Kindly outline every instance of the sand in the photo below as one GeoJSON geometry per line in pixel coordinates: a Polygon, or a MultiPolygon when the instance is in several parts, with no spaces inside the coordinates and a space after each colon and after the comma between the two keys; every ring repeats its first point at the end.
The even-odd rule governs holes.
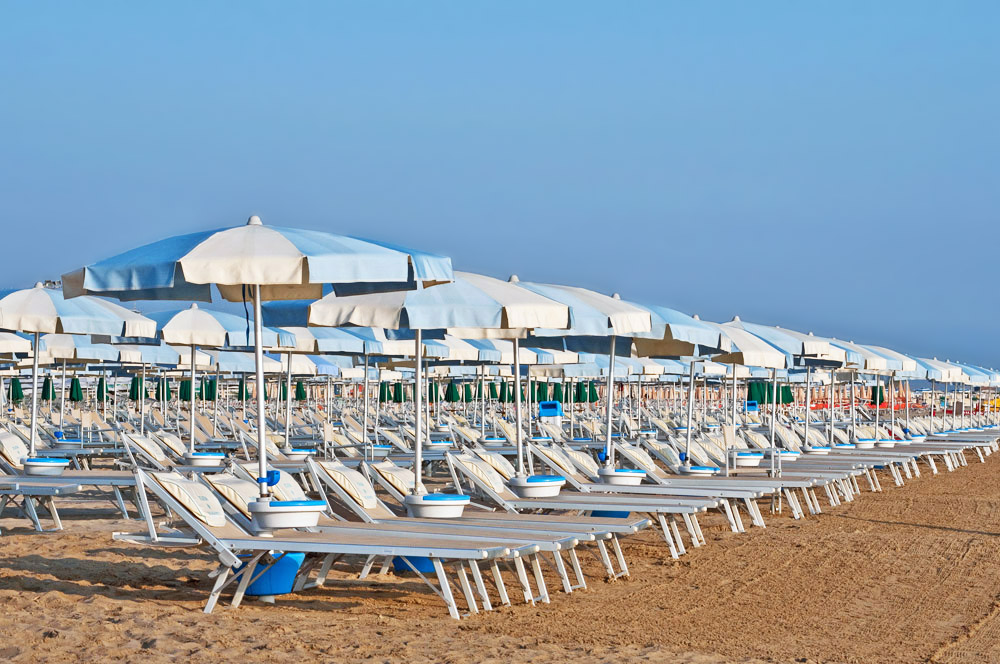
{"type": "Polygon", "coordinates": [[[554,591],[551,605],[533,607],[522,604],[456,622],[448,617],[440,601],[414,579],[390,576],[360,582],[338,572],[326,588],[278,598],[274,607],[251,601],[236,609],[221,604],[211,616],[200,612],[210,587],[211,556],[191,550],[150,549],[112,541],[110,532],[140,527],[115,518],[114,510],[99,503],[65,503],[65,532],[36,534],[18,519],[0,519],[0,661],[191,661],[560,662],[821,662],[1000,662],[1000,479],[995,458],[949,473],[921,477],[900,488],[883,479],[884,490],[801,521],[774,514],[767,527],[739,535],[726,532],[718,518],[705,519],[706,545],[673,562],[651,531],[625,543],[633,577],[612,583],[590,578],[590,589],[567,596],[554,591]]]}

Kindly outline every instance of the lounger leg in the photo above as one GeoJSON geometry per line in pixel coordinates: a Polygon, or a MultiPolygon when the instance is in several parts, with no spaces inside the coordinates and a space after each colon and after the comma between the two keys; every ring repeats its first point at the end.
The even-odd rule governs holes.
{"type": "Polygon", "coordinates": [[[376,559],[376,555],[369,555],[359,575],[359,580],[366,579],[376,559]]]}
{"type": "Polygon", "coordinates": [[[573,587],[568,576],[565,564],[559,551],[552,551],[557,572],[563,585],[563,589],[566,594],[572,593],[573,587]]]}
{"type": "Polygon", "coordinates": [[[112,487],[118,508],[122,514],[124,519],[130,519],[124,500],[118,487],[112,487]]]}
{"type": "Polygon", "coordinates": [[[441,595],[445,602],[451,617],[458,620],[460,617],[448,579],[442,563],[440,559],[434,558],[432,560],[440,588],[441,595]]]}
{"type": "Polygon", "coordinates": [[[920,473],[919,466],[916,458],[911,459],[912,467],[912,471],[915,477],[920,478],[920,473]]]}
{"type": "Polygon", "coordinates": [[[630,576],[627,564],[624,557],[619,540],[614,534],[612,537],[612,543],[619,566],[620,570],[619,576],[630,576]]]}
{"type": "Polygon", "coordinates": [[[608,555],[606,544],[602,541],[598,540],[596,544],[598,549],[600,559],[605,568],[605,571],[609,580],[613,580],[615,577],[614,569],[611,563],[609,553],[608,555]]]}
{"type": "Polygon", "coordinates": [[[36,531],[39,532],[44,532],[44,531],[35,507],[33,498],[29,496],[24,496],[23,503],[26,514],[33,524],[36,531]]]}
{"type": "Polygon", "coordinates": [[[806,487],[802,487],[801,490],[802,497],[806,504],[810,514],[815,515],[816,513],[815,507],[813,505],[807,489],[806,487]]]}
{"type": "Polygon", "coordinates": [[[742,532],[741,528],[742,524],[738,524],[736,519],[734,516],[733,511],[728,500],[724,499],[721,502],[721,508],[726,517],[730,527],[731,531],[737,533],[742,532]]]}
{"type": "Polygon", "coordinates": [[[232,570],[229,566],[224,564],[216,571],[218,572],[215,583],[203,610],[204,613],[211,614],[217,602],[222,589],[226,584],[232,570]]]}
{"type": "Polygon", "coordinates": [[[585,589],[587,588],[585,576],[582,571],[578,555],[575,548],[569,551],[568,553],[570,561],[577,583],[576,588],[581,589],[585,589]]]}
{"type": "Polygon", "coordinates": [[[822,513],[821,504],[816,493],[815,488],[812,487],[807,490],[809,494],[812,499],[815,510],[817,514],[822,513]]]}
{"type": "Polygon", "coordinates": [[[534,600],[523,560],[520,558],[515,558],[514,561],[517,577],[520,583],[525,603],[534,605],[534,600]]]}
{"type": "Polygon", "coordinates": [[[469,565],[473,580],[483,605],[484,611],[492,611],[493,607],[490,599],[480,570],[478,564],[475,560],[470,560],[469,565]]]}
{"type": "Polygon", "coordinates": [[[693,523],[693,517],[689,514],[682,514],[683,518],[694,548],[699,548],[701,544],[693,523]]]}
{"type": "Polygon", "coordinates": [[[539,593],[539,599],[544,603],[549,603],[550,599],[546,584],[543,576],[538,553],[531,557],[531,563],[539,593]]]}
{"type": "Polygon", "coordinates": [[[684,545],[677,522],[676,516],[671,516],[669,521],[671,530],[674,540],[676,546],[676,550],[679,555],[684,555],[686,552],[686,548],[684,545]]]}
{"type": "Polygon", "coordinates": [[[241,577],[231,603],[232,608],[238,608],[242,601],[245,592],[252,578],[258,562],[266,553],[262,552],[253,557],[240,572],[241,577]]]}
{"type": "Polygon", "coordinates": [[[457,567],[457,572],[461,589],[465,597],[468,606],[472,614],[477,614],[480,612],[467,575],[464,564],[459,563],[457,567]]]}
{"type": "Polygon", "coordinates": [[[63,528],[55,503],[54,496],[49,496],[46,501],[46,505],[53,522],[56,530],[62,530],[63,528]]]}
{"type": "Polygon", "coordinates": [[[510,606],[511,604],[499,566],[498,562],[494,560],[491,565],[494,582],[500,598],[501,604],[505,606],[510,606]]]}

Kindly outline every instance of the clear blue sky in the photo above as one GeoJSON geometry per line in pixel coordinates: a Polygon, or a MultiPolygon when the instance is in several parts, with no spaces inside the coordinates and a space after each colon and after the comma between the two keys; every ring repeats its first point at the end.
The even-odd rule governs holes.
{"type": "Polygon", "coordinates": [[[1000,186],[1000,2],[360,2],[4,2],[0,3],[0,214],[3,246],[0,288],[20,287],[162,236],[242,222],[253,212],[272,224],[317,228],[384,239],[451,255],[457,267],[499,276],[578,284],[724,321],[732,316],[892,347],[904,352],[1000,366],[996,275],[1000,186]]]}

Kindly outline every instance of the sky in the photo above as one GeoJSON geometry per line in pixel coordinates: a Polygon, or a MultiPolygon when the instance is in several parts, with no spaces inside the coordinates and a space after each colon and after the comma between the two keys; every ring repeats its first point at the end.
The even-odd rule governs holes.
{"type": "Polygon", "coordinates": [[[255,213],[266,223],[370,237],[452,256],[456,268],[525,280],[578,285],[724,322],[733,317],[893,348],[905,353],[1000,367],[996,258],[1000,233],[1000,40],[996,39],[1000,2],[556,2],[18,2],[0,2],[0,288],[25,287],[144,243],[184,232],[240,224],[255,213]]]}

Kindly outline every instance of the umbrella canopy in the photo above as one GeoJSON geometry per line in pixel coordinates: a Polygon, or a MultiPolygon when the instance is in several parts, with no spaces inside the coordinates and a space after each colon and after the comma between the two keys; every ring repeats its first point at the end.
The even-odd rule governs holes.
{"type": "Polygon", "coordinates": [[[125,364],[147,364],[175,366],[181,362],[181,354],[173,348],[161,342],[156,344],[127,344],[115,345],[119,353],[119,361],[125,364]]]}
{"type": "Polygon", "coordinates": [[[414,330],[455,328],[457,337],[478,337],[490,335],[523,336],[526,330],[541,327],[567,327],[569,318],[567,307],[508,282],[478,274],[455,272],[455,282],[433,288],[406,292],[378,293],[341,297],[331,294],[309,306],[309,325],[337,327],[347,325],[396,329],[403,327],[414,330]]]}
{"type": "MultiPolygon", "coordinates": [[[[206,346],[218,348],[245,348],[253,345],[252,330],[252,321],[230,313],[201,308],[195,303],[188,308],[178,310],[155,312],[149,314],[150,318],[156,322],[159,329],[159,335],[165,343],[183,346],[206,346]]],[[[294,348],[295,338],[282,330],[262,327],[262,343],[266,348],[294,348]]]]}
{"type": "Polygon", "coordinates": [[[812,365],[841,366],[846,362],[846,352],[822,338],[792,330],[742,321],[738,316],[724,326],[739,328],[751,333],[792,357],[799,363],[812,365]]]}
{"type": "Polygon", "coordinates": [[[118,361],[120,357],[120,352],[118,348],[109,344],[96,344],[91,342],[90,336],[52,333],[40,336],[40,347],[41,357],[51,361],[64,360],[82,362],[118,361]]]}
{"type": "Polygon", "coordinates": [[[372,284],[397,289],[450,281],[453,275],[449,258],[383,243],[324,232],[263,225],[259,217],[253,215],[245,225],[210,230],[172,237],[142,246],[63,275],[63,290],[69,298],[85,294],[103,294],[123,300],[160,299],[211,301],[211,285],[216,285],[224,299],[239,302],[253,295],[244,291],[245,286],[260,285],[262,300],[318,299],[323,296],[323,285],[349,291],[352,284],[372,284]]]}
{"type": "Polygon", "coordinates": [[[32,288],[15,291],[0,299],[0,329],[43,334],[48,333],[137,337],[152,337],[155,333],[155,323],[147,318],[113,303],[94,297],[66,299],[61,291],[44,287],[40,282],[32,288]]]}
{"type": "Polygon", "coordinates": [[[649,334],[639,334],[632,337],[638,356],[655,357],[697,356],[713,352],[727,352],[731,350],[731,344],[728,337],[712,326],[696,318],[670,308],[654,305],[631,303],[650,312],[651,316],[652,328],[649,334]]]}
{"type": "Polygon", "coordinates": [[[731,351],[712,357],[714,361],[725,364],[738,364],[757,367],[783,369],[791,365],[790,356],[762,339],[738,326],[714,323],[706,321],[706,323],[718,329],[729,338],[731,345],[731,351]]]}

